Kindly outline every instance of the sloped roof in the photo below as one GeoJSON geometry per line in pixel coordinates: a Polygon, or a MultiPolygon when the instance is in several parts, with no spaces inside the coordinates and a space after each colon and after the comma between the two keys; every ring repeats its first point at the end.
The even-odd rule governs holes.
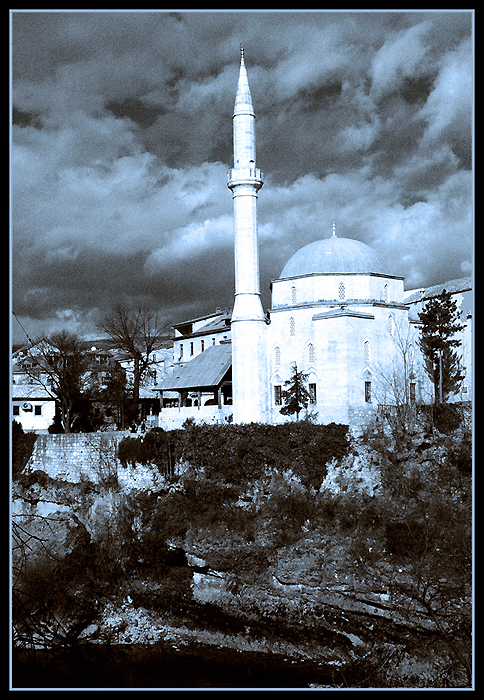
{"type": "Polygon", "coordinates": [[[448,293],[454,294],[472,290],[472,278],[470,277],[460,278],[455,280],[451,280],[443,283],[426,288],[421,288],[417,290],[410,290],[405,293],[405,303],[414,303],[429,299],[439,295],[443,292],[444,288],[448,293]]]}
{"type": "Polygon", "coordinates": [[[193,335],[198,334],[204,334],[213,332],[221,330],[225,330],[230,329],[231,312],[229,312],[217,317],[197,330],[193,335]],[[229,322],[227,325],[227,321],[229,322]]]}
{"type": "Polygon", "coordinates": [[[313,320],[328,319],[345,316],[348,317],[352,317],[368,319],[375,319],[374,315],[370,313],[346,308],[338,308],[316,314],[312,317],[313,320]]]}
{"type": "Polygon", "coordinates": [[[21,383],[17,384],[13,384],[11,394],[12,400],[22,400],[27,399],[34,400],[36,399],[41,400],[55,400],[55,398],[42,386],[38,384],[30,384],[21,383]]]}
{"type": "Polygon", "coordinates": [[[232,348],[231,343],[224,343],[219,345],[211,346],[181,367],[175,370],[173,374],[154,387],[155,391],[170,390],[181,391],[191,389],[199,389],[218,386],[227,372],[231,368],[232,360],[232,348]]]}

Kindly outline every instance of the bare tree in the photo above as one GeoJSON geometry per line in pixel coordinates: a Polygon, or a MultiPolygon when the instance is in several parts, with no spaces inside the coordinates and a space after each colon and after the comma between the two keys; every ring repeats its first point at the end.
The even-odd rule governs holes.
{"type": "Polygon", "coordinates": [[[91,384],[90,364],[88,354],[80,338],[76,335],[64,330],[41,338],[30,347],[28,351],[18,358],[18,363],[23,372],[34,382],[43,387],[50,396],[57,400],[60,410],[60,415],[62,426],[65,432],[69,433],[77,416],[75,406],[83,394],[91,384]]]}
{"type": "Polygon", "coordinates": [[[152,353],[162,348],[166,338],[166,332],[169,326],[161,321],[159,314],[141,306],[134,308],[122,303],[118,303],[107,313],[98,326],[113,342],[114,346],[118,349],[125,352],[133,362],[133,372],[134,376],[133,389],[133,397],[136,403],[139,404],[139,389],[144,376],[152,363],[152,353]]]}
{"type": "Polygon", "coordinates": [[[373,365],[373,370],[377,379],[377,387],[376,394],[379,404],[386,407],[385,414],[387,420],[391,423],[396,423],[400,429],[411,430],[418,421],[416,410],[416,405],[422,403],[424,387],[422,362],[419,351],[418,337],[410,324],[395,324],[392,336],[392,346],[387,358],[383,357],[380,362],[373,365]]]}

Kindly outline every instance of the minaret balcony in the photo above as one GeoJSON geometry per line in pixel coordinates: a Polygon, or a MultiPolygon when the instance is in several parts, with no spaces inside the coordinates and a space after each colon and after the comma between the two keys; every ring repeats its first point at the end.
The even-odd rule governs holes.
{"type": "Polygon", "coordinates": [[[263,185],[263,174],[260,169],[249,167],[233,168],[228,171],[228,187],[231,188],[238,185],[251,185],[256,186],[258,190],[263,185]]]}

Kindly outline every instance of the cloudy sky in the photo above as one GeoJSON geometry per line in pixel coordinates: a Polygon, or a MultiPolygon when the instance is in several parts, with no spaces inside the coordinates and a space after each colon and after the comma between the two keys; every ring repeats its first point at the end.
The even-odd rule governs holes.
{"type": "MultiPolygon", "coordinates": [[[[391,272],[405,277],[407,290],[472,274],[473,243],[472,111],[473,107],[473,14],[469,12],[105,12],[15,12],[11,14],[12,125],[11,140],[11,295],[13,311],[30,336],[63,328],[96,338],[95,321],[119,299],[157,309],[171,324],[233,304],[234,282],[232,199],[225,182],[232,163],[232,115],[242,41],[256,116],[257,165],[266,175],[258,202],[261,287],[264,308],[270,308],[269,285],[296,249],[330,235],[335,220],[337,234],[367,242],[386,258],[391,272]]],[[[26,340],[20,325],[12,318],[12,341],[26,340]]]]}

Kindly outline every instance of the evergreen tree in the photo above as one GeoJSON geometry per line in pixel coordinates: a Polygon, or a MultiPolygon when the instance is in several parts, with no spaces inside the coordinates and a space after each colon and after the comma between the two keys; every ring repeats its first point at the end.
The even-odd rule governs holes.
{"type": "Polygon", "coordinates": [[[285,381],[286,390],[282,391],[282,398],[284,402],[283,408],[279,412],[284,415],[291,415],[296,414],[296,419],[299,420],[299,415],[302,409],[307,408],[310,398],[309,392],[306,388],[306,384],[308,375],[302,372],[298,372],[296,363],[294,363],[292,376],[289,380],[285,381]]]}
{"type": "Polygon", "coordinates": [[[457,390],[458,386],[464,377],[457,350],[463,342],[454,336],[465,327],[459,321],[459,314],[457,303],[452,299],[451,294],[444,289],[441,294],[429,300],[419,315],[422,324],[419,343],[423,355],[425,370],[434,386],[434,400],[435,404],[445,402],[449,395],[457,390]]]}

